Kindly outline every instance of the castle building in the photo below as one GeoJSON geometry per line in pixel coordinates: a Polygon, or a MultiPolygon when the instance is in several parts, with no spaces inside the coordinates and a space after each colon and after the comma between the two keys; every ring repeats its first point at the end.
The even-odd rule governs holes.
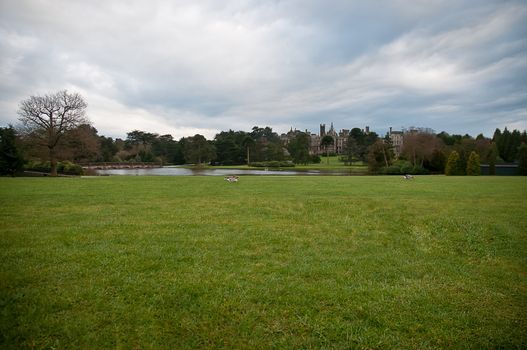
{"type": "MultiPolygon", "coordinates": [[[[322,155],[326,153],[326,149],[320,146],[321,141],[324,136],[328,135],[332,137],[334,141],[332,145],[328,146],[329,153],[338,155],[345,154],[350,133],[350,129],[342,129],[337,133],[332,122],[328,130],[326,130],[326,124],[320,124],[319,129],[319,134],[315,134],[305,130],[304,132],[310,136],[310,154],[315,155],[322,155]]],[[[434,131],[428,128],[419,128],[411,127],[400,131],[396,131],[390,126],[388,134],[392,144],[394,153],[396,157],[400,156],[403,147],[405,134],[422,133],[433,133],[434,131]]],[[[285,148],[290,140],[302,131],[291,128],[290,131],[280,136],[280,137],[285,148]]],[[[364,134],[369,134],[371,129],[367,125],[363,130],[364,134]]]]}
{"type": "Polygon", "coordinates": [[[404,132],[402,131],[393,131],[392,127],[390,127],[389,130],[389,137],[391,141],[393,148],[394,153],[397,158],[398,158],[402,151],[402,149],[404,141],[404,132]]]}
{"type": "MultiPolygon", "coordinates": [[[[320,124],[319,129],[319,135],[312,133],[307,130],[304,132],[310,135],[311,140],[310,145],[310,154],[315,155],[326,154],[326,149],[320,146],[321,141],[324,136],[328,135],[332,137],[334,141],[332,145],[328,146],[329,153],[340,155],[345,153],[350,132],[350,129],[342,129],[337,133],[332,122],[329,129],[326,132],[326,124],[320,124]]],[[[297,135],[300,131],[291,129],[289,132],[281,135],[281,139],[285,147],[290,142],[288,141],[297,135]]],[[[369,133],[369,127],[365,126],[365,133],[369,133]]]]}

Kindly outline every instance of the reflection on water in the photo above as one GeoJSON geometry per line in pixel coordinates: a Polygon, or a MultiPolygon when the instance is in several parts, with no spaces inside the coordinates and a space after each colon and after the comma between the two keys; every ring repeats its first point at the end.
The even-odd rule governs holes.
{"type": "Polygon", "coordinates": [[[202,169],[191,169],[175,166],[168,166],[160,168],[130,169],[112,169],[96,170],[97,174],[102,175],[148,175],[171,176],[190,176],[194,175],[203,176],[216,176],[239,175],[347,175],[342,173],[322,173],[316,170],[306,171],[282,170],[260,170],[238,169],[212,169],[208,168],[202,169]]]}

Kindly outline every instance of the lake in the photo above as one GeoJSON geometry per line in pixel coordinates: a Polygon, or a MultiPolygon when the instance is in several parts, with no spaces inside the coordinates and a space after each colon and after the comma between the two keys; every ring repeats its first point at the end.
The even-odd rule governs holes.
{"type": "Polygon", "coordinates": [[[287,170],[267,170],[237,169],[213,169],[209,168],[199,169],[193,169],[176,166],[165,166],[167,167],[156,168],[134,169],[104,169],[96,170],[97,175],[113,175],[146,176],[218,176],[241,175],[282,175],[286,176],[307,175],[348,175],[348,173],[330,172],[323,172],[316,170],[303,171],[287,170]]]}

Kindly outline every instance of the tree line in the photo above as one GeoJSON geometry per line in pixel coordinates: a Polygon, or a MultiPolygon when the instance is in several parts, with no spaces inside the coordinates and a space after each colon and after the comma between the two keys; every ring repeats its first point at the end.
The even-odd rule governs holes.
{"type": "MultiPolygon", "coordinates": [[[[220,131],[212,140],[208,140],[202,135],[198,134],[177,140],[168,134],[160,134],[137,130],[128,132],[125,139],[107,137],[99,134],[85,117],[86,104],[80,95],[61,91],[54,94],[42,96],[32,96],[20,103],[18,114],[22,125],[16,128],[11,126],[0,128],[0,173],[13,174],[20,170],[25,163],[27,168],[47,162],[52,175],[56,175],[58,169],[74,169],[73,164],[108,162],[154,162],[160,164],[204,164],[220,165],[265,164],[278,165],[319,163],[320,156],[311,152],[312,142],[311,135],[298,131],[288,136],[286,143],[270,126],[254,126],[251,131],[220,131]]],[[[351,128],[341,160],[348,165],[366,163],[371,173],[390,174],[410,174],[445,173],[449,175],[470,175],[479,173],[479,163],[488,163],[491,175],[496,164],[515,162],[519,164],[520,173],[527,174],[527,134],[518,130],[497,129],[491,139],[480,134],[475,138],[469,135],[451,135],[445,132],[434,134],[427,129],[405,132],[403,147],[397,156],[388,133],[382,138],[374,132],[367,132],[359,128],[351,128]]],[[[336,142],[331,136],[326,135],[320,139],[320,148],[329,157],[329,146],[336,142]]]]}

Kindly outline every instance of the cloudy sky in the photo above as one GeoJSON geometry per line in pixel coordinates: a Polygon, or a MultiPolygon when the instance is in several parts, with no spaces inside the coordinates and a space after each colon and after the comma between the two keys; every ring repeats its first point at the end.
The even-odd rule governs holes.
{"type": "Polygon", "coordinates": [[[387,0],[383,1],[333,0],[220,1],[108,0],[0,0],[0,126],[16,124],[18,104],[24,98],[65,89],[81,93],[87,101],[89,118],[102,135],[125,138],[126,132],[136,129],[181,137],[200,133],[210,138],[219,130],[249,130],[254,126],[270,126],[277,132],[287,131],[290,127],[317,132],[319,123],[333,123],[337,129],[368,126],[383,135],[390,126],[398,129],[411,126],[430,127],[437,131],[491,135],[496,127],[527,129],[527,1],[485,0],[387,0]]]}

